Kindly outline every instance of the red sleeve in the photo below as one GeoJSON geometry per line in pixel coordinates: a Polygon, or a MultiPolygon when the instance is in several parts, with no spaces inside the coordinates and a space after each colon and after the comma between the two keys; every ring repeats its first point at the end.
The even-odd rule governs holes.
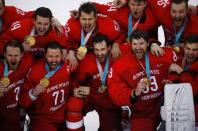
{"type": "Polygon", "coordinates": [[[97,9],[98,13],[104,14],[109,16],[114,19],[118,16],[117,8],[116,7],[113,3],[114,2],[107,2],[109,3],[105,4],[94,3],[97,9]]]}
{"type": "Polygon", "coordinates": [[[68,48],[71,49],[77,49],[79,45],[78,41],[79,43],[80,41],[80,35],[81,27],[79,23],[79,20],[75,20],[77,19],[70,18],[67,22],[65,26],[64,25],[64,30],[66,37],[67,35],[68,43],[68,48]]]}
{"type": "Polygon", "coordinates": [[[5,47],[6,43],[14,39],[14,36],[12,30],[11,32],[11,27],[10,29],[6,30],[7,31],[3,33],[0,38],[0,55],[3,55],[4,50],[3,52],[4,49],[4,45],[5,47]]]}
{"type": "Polygon", "coordinates": [[[60,33],[62,34],[58,33],[59,32],[55,29],[53,29],[53,32],[54,40],[60,44],[64,49],[68,49],[69,48],[69,44],[70,44],[69,40],[65,33],[60,33]]]}
{"type": "Polygon", "coordinates": [[[109,94],[111,98],[114,103],[120,106],[129,105],[131,104],[131,101],[130,101],[132,89],[128,87],[128,86],[123,80],[119,71],[121,69],[117,67],[120,67],[117,63],[113,65],[113,68],[111,68],[109,73],[107,81],[109,94]]]}
{"type": "Polygon", "coordinates": [[[32,88],[34,88],[35,85],[31,82],[32,76],[31,78],[33,71],[32,73],[31,68],[27,75],[27,79],[26,77],[23,87],[21,91],[19,100],[20,104],[24,107],[27,107],[32,104],[33,100],[30,98],[29,93],[32,88]]]}
{"type": "Polygon", "coordinates": [[[106,35],[111,40],[109,41],[121,43],[124,42],[125,39],[123,38],[126,36],[123,36],[123,33],[118,23],[116,22],[118,21],[112,20],[112,19],[108,17],[103,16],[99,18],[98,16],[98,18],[99,29],[98,29],[99,31],[98,32],[106,35]],[[107,24],[108,26],[107,28],[103,28],[106,27],[107,24]]]}
{"type": "Polygon", "coordinates": [[[194,78],[189,72],[185,72],[181,74],[180,77],[180,81],[183,83],[190,83],[192,87],[193,93],[193,95],[196,95],[197,97],[198,93],[197,83],[198,79],[198,75],[197,74],[194,78]]]}

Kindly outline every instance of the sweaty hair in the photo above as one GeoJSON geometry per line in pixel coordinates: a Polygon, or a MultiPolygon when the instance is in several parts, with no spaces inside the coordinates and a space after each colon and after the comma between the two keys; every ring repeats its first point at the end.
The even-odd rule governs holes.
{"type": "Polygon", "coordinates": [[[111,44],[107,36],[99,33],[100,34],[98,34],[94,37],[93,42],[94,45],[100,42],[105,41],[107,46],[109,47],[111,44]]]}
{"type": "Polygon", "coordinates": [[[93,11],[95,17],[97,13],[97,9],[94,4],[90,2],[85,2],[87,3],[84,3],[80,6],[78,10],[80,16],[82,12],[84,12],[88,14],[92,13],[93,11]]]}
{"type": "Polygon", "coordinates": [[[7,43],[6,44],[4,48],[4,52],[6,53],[7,46],[8,47],[19,48],[21,53],[25,52],[24,51],[24,47],[23,49],[22,43],[16,40],[13,40],[7,43]]]}
{"type": "Polygon", "coordinates": [[[52,49],[60,49],[60,52],[62,48],[58,42],[54,41],[50,41],[46,47],[45,50],[46,53],[49,48],[52,49]]]}
{"type": "MultiPolygon", "coordinates": [[[[134,2],[140,3],[141,2],[146,2],[146,0],[134,0],[134,2]]],[[[128,0],[130,1],[132,0],[128,0]]]]}
{"type": "Polygon", "coordinates": [[[133,32],[130,36],[130,41],[132,41],[134,39],[141,39],[141,38],[145,40],[147,43],[149,38],[148,35],[148,33],[141,30],[136,29],[134,32],[133,30],[133,32]]]}
{"type": "Polygon", "coordinates": [[[52,13],[50,9],[45,7],[41,7],[37,8],[34,14],[34,19],[36,20],[37,15],[38,15],[45,18],[50,18],[50,20],[51,20],[53,16],[52,17],[52,13]]]}
{"type": "Polygon", "coordinates": [[[186,10],[188,7],[188,0],[172,0],[172,3],[176,4],[180,4],[184,2],[186,6],[186,10]]]}
{"type": "Polygon", "coordinates": [[[198,44],[198,35],[194,34],[191,34],[186,41],[186,45],[187,44],[195,43],[198,44]]]}

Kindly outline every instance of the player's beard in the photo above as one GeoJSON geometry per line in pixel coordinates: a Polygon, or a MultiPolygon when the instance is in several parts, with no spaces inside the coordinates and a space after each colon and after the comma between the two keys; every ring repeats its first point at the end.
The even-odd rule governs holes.
{"type": "Polygon", "coordinates": [[[189,64],[194,62],[195,60],[196,62],[197,56],[192,55],[188,54],[186,56],[186,60],[188,64],[189,62],[189,64]]]}
{"type": "Polygon", "coordinates": [[[50,70],[55,70],[59,64],[59,62],[48,62],[48,64],[50,68],[50,70]]]}
{"type": "Polygon", "coordinates": [[[180,17],[175,17],[174,19],[174,23],[176,27],[180,27],[182,24],[184,20],[180,17]]]}
{"type": "Polygon", "coordinates": [[[134,50],[134,54],[135,54],[137,59],[142,59],[144,57],[145,53],[146,52],[142,49],[140,50],[134,50]]]}
{"type": "Polygon", "coordinates": [[[104,62],[106,57],[104,56],[106,55],[99,55],[101,56],[97,56],[98,61],[101,63],[103,63],[104,62]]]}
{"type": "Polygon", "coordinates": [[[16,70],[18,63],[16,60],[13,60],[9,62],[7,61],[9,64],[9,68],[12,70],[16,70]]]}

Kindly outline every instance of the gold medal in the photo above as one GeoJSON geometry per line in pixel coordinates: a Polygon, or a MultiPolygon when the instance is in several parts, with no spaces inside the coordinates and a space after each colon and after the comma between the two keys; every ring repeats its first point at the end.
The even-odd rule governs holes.
{"type": "Polygon", "coordinates": [[[87,52],[87,48],[84,46],[80,46],[78,49],[78,51],[83,53],[86,54],[87,52]]]}
{"type": "Polygon", "coordinates": [[[173,50],[177,53],[181,52],[180,51],[180,48],[178,46],[174,46],[176,47],[173,47],[173,50]]]}
{"type": "Polygon", "coordinates": [[[143,81],[147,84],[145,85],[149,87],[151,84],[151,82],[149,78],[147,77],[145,78],[143,78],[143,81]]]}
{"type": "Polygon", "coordinates": [[[1,78],[0,83],[6,87],[10,84],[10,79],[7,77],[5,76],[1,78]]]}
{"type": "Polygon", "coordinates": [[[43,77],[40,81],[40,84],[45,87],[47,87],[49,84],[49,79],[48,79],[44,77],[44,79],[43,77]]]}
{"type": "Polygon", "coordinates": [[[104,93],[107,87],[105,85],[101,85],[98,89],[99,94],[100,93],[104,93]]]}
{"type": "Polygon", "coordinates": [[[25,43],[30,44],[28,45],[33,46],[36,42],[35,38],[32,36],[27,36],[25,40],[25,43]]]}

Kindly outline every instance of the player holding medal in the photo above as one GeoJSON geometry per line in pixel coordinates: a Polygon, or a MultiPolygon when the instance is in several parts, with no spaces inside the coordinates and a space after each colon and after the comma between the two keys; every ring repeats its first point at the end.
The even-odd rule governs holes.
{"type": "Polygon", "coordinates": [[[66,128],[64,125],[65,120],[66,104],[70,89],[70,75],[71,71],[69,67],[69,63],[62,61],[62,55],[63,55],[61,46],[57,42],[49,42],[45,52],[45,59],[43,59],[34,64],[31,68],[24,83],[24,87],[21,94],[21,106],[28,107],[27,110],[28,114],[32,123],[30,125],[30,129],[34,131],[35,130],[40,130],[44,129],[48,130],[55,129],[57,130],[61,128],[62,129],[66,128]]]}
{"type": "Polygon", "coordinates": [[[76,86],[74,90],[74,96],[82,98],[86,98],[85,101],[85,105],[87,105],[84,110],[87,112],[91,109],[95,109],[99,115],[100,121],[100,129],[104,131],[121,130],[121,114],[122,110],[121,107],[116,106],[111,100],[108,94],[106,79],[107,75],[108,72],[113,63],[113,59],[109,56],[110,50],[110,44],[109,40],[106,35],[100,34],[98,34],[94,37],[93,42],[93,48],[94,52],[91,52],[86,55],[84,59],[80,62],[79,67],[77,74],[75,78],[76,82],[76,86]],[[89,92],[87,91],[88,87],[90,87],[89,92]]]}
{"type": "Polygon", "coordinates": [[[135,30],[132,34],[130,38],[131,42],[131,52],[125,55],[121,58],[116,61],[112,67],[111,76],[109,74],[108,85],[108,89],[110,96],[115,103],[120,106],[127,106],[131,107],[132,115],[130,121],[131,126],[131,130],[136,131],[145,131],[143,130],[151,131],[155,130],[159,122],[158,119],[160,117],[160,113],[158,112],[160,109],[159,103],[162,97],[163,93],[164,83],[161,82],[168,76],[169,70],[172,64],[177,61],[177,57],[174,52],[172,48],[164,48],[165,55],[158,57],[152,54],[148,49],[148,44],[149,38],[147,33],[139,30],[135,30]]]}
{"type": "Polygon", "coordinates": [[[22,45],[19,41],[13,40],[6,44],[4,48],[4,62],[0,63],[0,111],[1,109],[0,117],[2,121],[0,123],[0,129],[3,130],[17,130],[17,131],[21,130],[20,123],[20,108],[18,105],[20,91],[22,87],[24,82],[24,78],[25,78],[27,73],[33,62],[33,59],[31,55],[27,53],[24,53],[24,50],[22,45]]]}

